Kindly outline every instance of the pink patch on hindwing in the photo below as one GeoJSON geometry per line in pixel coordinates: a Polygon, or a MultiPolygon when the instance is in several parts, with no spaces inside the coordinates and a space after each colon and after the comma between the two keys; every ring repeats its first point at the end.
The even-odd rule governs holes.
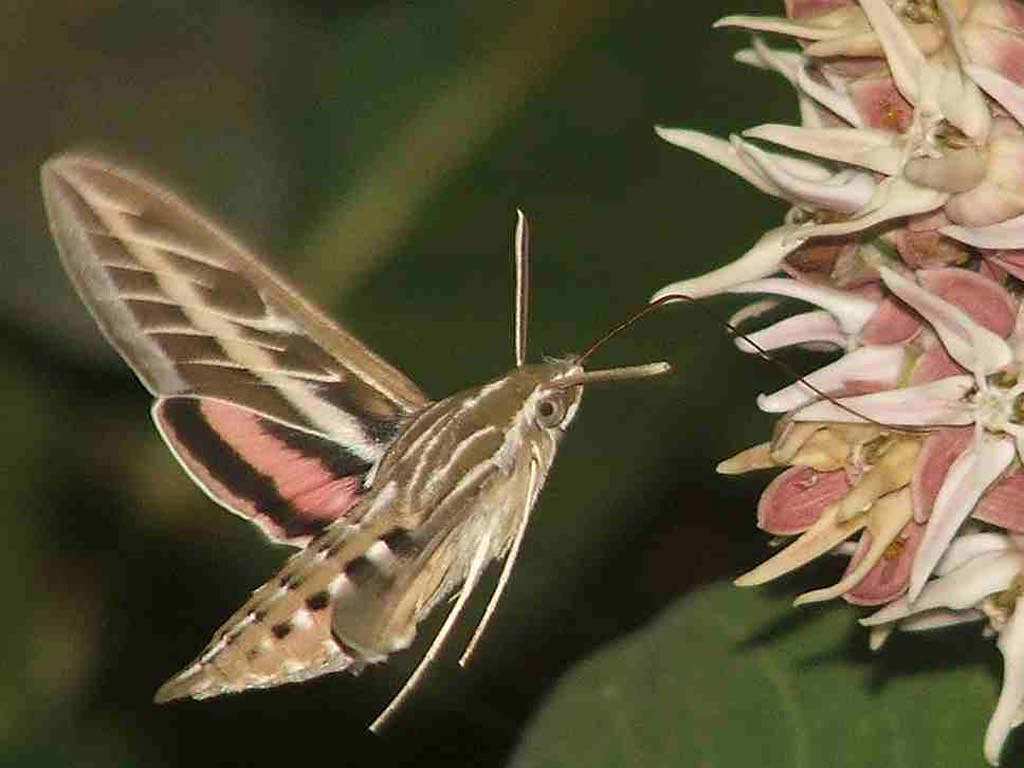
{"type": "Polygon", "coordinates": [[[302,545],[329,523],[345,515],[357,501],[369,464],[324,436],[305,431],[228,402],[206,398],[176,397],[160,401],[154,410],[156,421],[172,450],[209,495],[235,513],[256,523],[271,539],[302,545]]]}

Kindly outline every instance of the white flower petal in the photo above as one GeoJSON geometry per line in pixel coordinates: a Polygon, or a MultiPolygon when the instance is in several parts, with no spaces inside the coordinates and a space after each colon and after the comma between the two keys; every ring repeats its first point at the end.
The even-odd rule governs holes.
{"type": "Polygon", "coordinates": [[[743,306],[730,315],[727,321],[730,325],[739,326],[762,316],[776,309],[781,303],[779,300],[766,298],[757,300],[743,306]]]}
{"type": "Polygon", "coordinates": [[[772,350],[784,347],[811,342],[825,343],[842,347],[847,344],[847,336],[843,333],[834,317],[828,311],[813,311],[788,317],[756,332],[746,334],[746,338],[737,337],[735,341],[737,348],[746,353],[756,353],[760,352],[750,343],[757,344],[762,350],[772,350]]]}
{"type": "Polygon", "coordinates": [[[783,225],[765,233],[751,249],[737,259],[717,269],[700,276],[667,285],[653,295],[651,301],[657,301],[671,294],[682,294],[695,299],[718,294],[739,284],[758,279],[777,271],[786,255],[804,243],[802,238],[793,239],[796,227],[789,225],[783,225]]]}
{"type": "Polygon", "coordinates": [[[975,227],[948,225],[938,229],[942,234],[964,243],[980,248],[995,249],[1019,249],[1024,248],[1024,213],[1022,215],[987,226],[975,227]]]}
{"type": "Polygon", "coordinates": [[[974,607],[989,595],[1005,590],[1019,572],[1023,559],[1019,551],[981,555],[950,574],[933,580],[926,585],[915,601],[907,595],[901,597],[860,621],[863,626],[874,626],[904,619],[909,616],[941,608],[945,609],[962,610],[974,607]]]}
{"type": "Polygon", "coordinates": [[[933,294],[909,279],[886,266],[878,266],[879,274],[889,289],[928,320],[949,354],[960,365],[979,375],[989,375],[1008,365],[1012,360],[1012,351],[1009,345],[999,336],[975,321],[959,308],[933,294]]]}
{"type": "Polygon", "coordinates": [[[805,66],[801,66],[796,73],[798,88],[833,113],[855,127],[860,127],[864,124],[855,105],[848,95],[838,91],[811,78],[805,66]]]}
{"type": "Polygon", "coordinates": [[[751,42],[751,47],[736,51],[733,56],[735,61],[763,69],[772,70],[782,75],[795,87],[797,83],[796,77],[797,70],[807,62],[807,58],[796,51],[772,48],[766,45],[760,37],[754,36],[751,42]]]}
{"type": "Polygon", "coordinates": [[[1014,611],[1001,633],[997,644],[1004,658],[1004,670],[1003,683],[998,701],[987,728],[984,743],[984,754],[990,764],[997,765],[1004,744],[1010,730],[1017,724],[1018,712],[1024,699],[1024,597],[1017,597],[1014,611]]]}
{"type": "Polygon", "coordinates": [[[818,284],[803,282],[787,278],[767,278],[743,283],[728,288],[728,292],[737,294],[758,293],[769,293],[799,299],[816,305],[826,310],[836,318],[842,331],[849,334],[855,334],[859,332],[878,309],[878,303],[849,291],[845,291],[818,284]]]}
{"type": "Polygon", "coordinates": [[[745,137],[761,139],[798,151],[876,171],[889,176],[898,175],[903,163],[902,151],[898,145],[901,140],[892,134],[869,128],[814,128],[777,124],[763,124],[742,132],[745,137]]]}
{"type": "Polygon", "coordinates": [[[1020,124],[1024,126],[1024,88],[1005,77],[997,71],[978,65],[966,64],[963,69],[972,79],[979,86],[994,99],[1020,124]]]}
{"type": "Polygon", "coordinates": [[[831,28],[822,25],[806,24],[779,17],[745,15],[736,14],[723,17],[714,22],[713,28],[736,27],[753,31],[771,32],[809,40],[818,40],[835,38],[844,35],[843,29],[831,28]]]}
{"type": "Polygon", "coordinates": [[[970,447],[953,462],[938,493],[919,548],[912,566],[907,599],[913,601],[917,599],[936,565],[942,557],[963,521],[968,517],[982,494],[1013,460],[1015,450],[1012,442],[1004,438],[985,434],[978,443],[970,447]]]}
{"type": "Polygon", "coordinates": [[[906,350],[901,344],[880,346],[863,346],[845,355],[832,363],[806,375],[803,381],[798,381],[769,395],[762,394],[757,397],[757,404],[762,411],[770,413],[782,413],[798,408],[819,398],[819,394],[808,387],[805,381],[816,387],[820,391],[829,392],[843,388],[849,382],[859,380],[877,382],[887,386],[895,386],[898,380],[906,358],[906,350]]]}
{"type": "Polygon", "coordinates": [[[805,207],[832,210],[851,215],[861,209],[871,201],[877,186],[871,174],[848,169],[836,175],[822,166],[796,158],[767,152],[737,137],[733,142],[737,152],[775,185],[790,200],[805,207]]]}
{"type": "Polygon", "coordinates": [[[848,220],[825,224],[807,225],[797,232],[798,236],[805,238],[846,235],[865,230],[890,220],[929,212],[941,207],[949,198],[949,194],[943,191],[918,185],[901,176],[884,179],[876,188],[874,198],[862,214],[848,220]]]}
{"type": "Polygon", "coordinates": [[[674,145],[691,151],[717,164],[739,176],[762,192],[778,197],[783,196],[778,188],[754,167],[742,159],[729,141],[693,130],[655,126],[655,132],[662,139],[674,145]]]}
{"type": "Polygon", "coordinates": [[[810,127],[823,127],[820,110],[815,104],[797,84],[797,72],[808,60],[797,52],[770,48],[760,38],[754,37],[751,48],[742,49],[736,52],[733,57],[735,61],[754,67],[773,70],[784,76],[794,87],[797,96],[802,125],[810,127]]]}
{"type": "Polygon", "coordinates": [[[851,397],[839,398],[837,402],[850,410],[844,409],[832,401],[824,400],[812,404],[794,413],[792,418],[796,421],[830,421],[859,423],[872,420],[888,425],[929,426],[945,425],[950,426],[971,424],[974,418],[969,405],[960,399],[975,386],[973,377],[961,375],[930,382],[922,385],[851,397]]]}
{"type": "Polygon", "coordinates": [[[820,164],[789,155],[768,152],[736,135],[730,137],[730,141],[742,159],[756,168],[766,177],[772,180],[780,188],[785,189],[784,185],[774,181],[774,177],[779,174],[785,182],[790,183],[790,179],[800,182],[810,182],[825,183],[833,178],[834,173],[820,164]]]}
{"type": "Polygon", "coordinates": [[[1010,551],[1017,549],[1011,539],[1005,535],[997,533],[975,533],[956,537],[950,545],[936,566],[934,572],[938,575],[945,575],[960,567],[976,557],[986,554],[1010,551]]]}
{"type": "Polygon", "coordinates": [[[976,609],[968,609],[955,611],[951,610],[936,609],[909,617],[898,624],[898,628],[902,631],[911,632],[923,632],[986,619],[984,612],[976,609]]]}
{"type": "Polygon", "coordinates": [[[926,65],[925,57],[906,28],[884,0],[860,0],[860,4],[876,34],[883,49],[896,87],[911,104],[917,104],[920,88],[920,74],[926,65]]]}
{"type": "Polygon", "coordinates": [[[966,135],[978,142],[983,143],[989,132],[992,122],[991,112],[984,96],[978,86],[962,72],[959,66],[941,66],[941,80],[939,86],[938,100],[940,112],[947,121],[958,128],[966,135]]]}
{"type": "MultiPolygon", "coordinates": [[[[946,32],[949,42],[952,46],[961,65],[970,61],[970,56],[963,38],[963,34],[956,8],[950,0],[937,0],[936,5],[946,26],[946,32]]],[[[967,12],[967,5],[961,0],[957,0],[957,6],[967,12]]]]}
{"type": "Polygon", "coordinates": [[[869,635],[869,649],[873,652],[879,651],[887,640],[895,628],[894,624],[887,624],[870,628],[869,635]]]}

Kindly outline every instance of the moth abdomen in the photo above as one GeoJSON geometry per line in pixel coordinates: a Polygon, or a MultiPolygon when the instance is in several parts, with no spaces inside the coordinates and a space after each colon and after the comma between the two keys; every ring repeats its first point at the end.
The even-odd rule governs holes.
{"type": "Polygon", "coordinates": [[[215,633],[211,642],[194,663],[163,685],[155,697],[158,702],[187,697],[203,698],[253,688],[296,682],[326,673],[360,668],[367,662],[380,661],[388,654],[375,647],[367,648],[337,632],[333,625],[339,602],[347,608],[364,603],[363,595],[377,594],[394,580],[394,570],[400,561],[390,547],[394,546],[407,554],[415,550],[414,537],[407,532],[394,530],[381,539],[355,525],[339,524],[326,529],[309,547],[290,558],[279,573],[254,592],[249,600],[215,633]]]}

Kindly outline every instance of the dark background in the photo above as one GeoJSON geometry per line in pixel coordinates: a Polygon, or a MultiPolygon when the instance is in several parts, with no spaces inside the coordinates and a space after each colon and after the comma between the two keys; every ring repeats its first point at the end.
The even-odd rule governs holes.
{"type": "MultiPolygon", "coordinates": [[[[0,85],[4,118],[0,383],[3,400],[0,590],[0,763],[14,765],[277,765],[320,760],[335,765],[500,765],[553,682],[577,659],[635,628],[694,585],[737,575],[764,553],[752,507],[764,478],[722,479],[713,474],[716,461],[767,436],[771,422],[754,408],[753,395],[783,384],[779,371],[735,352],[723,331],[693,307],[670,307],[605,348],[595,365],[669,359],[677,373],[661,380],[592,388],[541,498],[509,591],[470,670],[454,664],[474,622],[467,621],[407,707],[380,739],[364,729],[407,676],[438,620],[423,626],[417,648],[355,679],[342,675],[261,693],[159,707],[150,703],[155,687],[198,653],[213,631],[287,556],[191,486],[149,425],[147,394],[101,339],[61,271],[44,219],[36,174],[46,156],[69,148],[101,151],[160,178],[223,222],[435,398],[501,374],[511,361],[511,233],[516,205],[530,213],[534,235],[532,357],[579,350],[665,284],[734,258],[780,218],[783,210],[731,176],[656,139],[654,123],[698,127],[721,135],[753,123],[793,118],[795,107],[781,79],[730,62],[745,36],[709,29],[725,11],[777,12],[768,0],[727,9],[712,3],[586,2],[315,3],[16,0],[4,12],[0,85]]],[[[482,611],[485,589],[469,613],[482,611]]]]}

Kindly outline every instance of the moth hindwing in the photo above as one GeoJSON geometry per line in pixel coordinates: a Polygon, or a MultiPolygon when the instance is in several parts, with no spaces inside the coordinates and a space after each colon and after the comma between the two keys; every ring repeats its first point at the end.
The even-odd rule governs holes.
{"type": "Polygon", "coordinates": [[[515,235],[516,273],[515,367],[508,375],[432,403],[408,378],[330,320],[222,229],[171,193],[138,174],[92,156],[62,154],[43,165],[42,184],[50,226],[67,273],[104,334],[155,397],[152,414],[160,434],[186,471],[215,502],[258,525],[272,540],[302,548],[217,631],[198,659],[159,688],[155,699],[200,698],[300,681],[339,670],[356,671],[412,644],[418,625],[436,605],[455,594],[453,607],[413,675],[372,727],[377,727],[395,711],[437,653],[488,563],[506,557],[498,584],[462,660],[476,644],[508,580],[529,516],[566,428],[575,416],[586,381],[661,373],[668,367],[658,364],[607,372],[583,372],[583,356],[530,365],[526,363],[527,221],[519,212],[515,235]]]}

